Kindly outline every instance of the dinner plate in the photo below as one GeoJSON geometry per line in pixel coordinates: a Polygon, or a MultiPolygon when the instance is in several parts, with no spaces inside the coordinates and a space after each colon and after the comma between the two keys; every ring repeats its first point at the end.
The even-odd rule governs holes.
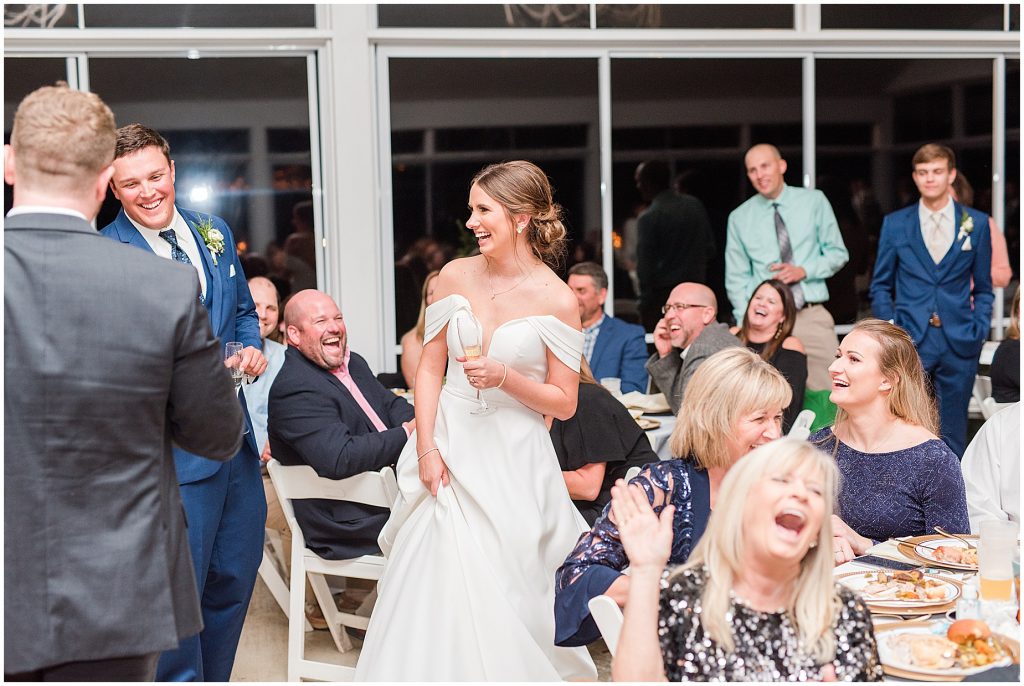
{"type": "Polygon", "coordinates": [[[877,578],[877,572],[852,572],[836,576],[836,579],[849,588],[860,594],[871,610],[881,613],[889,611],[899,613],[908,608],[929,608],[929,612],[934,611],[936,606],[947,605],[954,602],[962,594],[960,585],[952,581],[934,575],[924,574],[925,578],[939,583],[945,592],[943,598],[929,599],[909,600],[883,596],[872,596],[864,593],[864,589],[877,578]]]}
{"type": "Polygon", "coordinates": [[[1015,661],[1015,656],[1019,655],[1019,643],[1002,635],[994,635],[997,642],[1003,647],[1007,654],[1000,659],[986,666],[970,668],[952,667],[948,669],[935,669],[918,666],[904,660],[896,645],[898,638],[907,635],[936,635],[944,638],[949,623],[946,619],[926,622],[911,622],[875,627],[875,631],[880,661],[887,675],[921,681],[958,681],[967,676],[980,673],[992,668],[1010,665],[1015,661]]]}
{"type": "MultiPolygon", "coordinates": [[[[939,560],[935,556],[936,549],[940,546],[949,546],[967,549],[967,545],[963,541],[945,536],[935,534],[931,535],[913,537],[900,542],[898,546],[899,552],[913,559],[935,566],[953,569],[972,571],[977,571],[977,565],[972,565],[939,560]]],[[[964,538],[977,541],[977,536],[964,535],[964,538]]]]}
{"type": "Polygon", "coordinates": [[[662,423],[658,420],[642,416],[635,419],[636,423],[645,431],[659,428],[662,423]]]}

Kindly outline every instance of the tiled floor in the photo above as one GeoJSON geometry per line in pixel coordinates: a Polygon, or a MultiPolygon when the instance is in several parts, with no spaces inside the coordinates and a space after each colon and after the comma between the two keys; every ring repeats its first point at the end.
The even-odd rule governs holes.
{"type": "MultiPolygon", "coordinates": [[[[287,620],[262,581],[258,579],[241,637],[230,681],[259,682],[285,681],[287,677],[287,620]]],[[[344,654],[338,653],[328,631],[315,631],[306,634],[306,654],[309,659],[354,666],[359,655],[357,649],[344,654]]],[[[603,644],[599,642],[589,648],[598,668],[599,681],[610,681],[610,656],[603,644]]]]}

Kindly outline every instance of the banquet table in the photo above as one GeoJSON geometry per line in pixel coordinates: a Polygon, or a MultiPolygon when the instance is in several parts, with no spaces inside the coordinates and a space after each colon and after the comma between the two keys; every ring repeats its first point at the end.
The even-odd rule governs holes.
{"type": "Polygon", "coordinates": [[[671,414],[645,414],[644,417],[657,420],[661,425],[656,428],[645,431],[654,451],[658,456],[660,460],[666,460],[673,459],[674,457],[669,446],[669,440],[677,420],[676,416],[671,414]]]}

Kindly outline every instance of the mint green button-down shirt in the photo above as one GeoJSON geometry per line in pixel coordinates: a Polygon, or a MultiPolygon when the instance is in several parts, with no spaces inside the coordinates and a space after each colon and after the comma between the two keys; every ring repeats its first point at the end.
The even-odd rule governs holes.
{"type": "Polygon", "coordinates": [[[825,281],[845,265],[849,258],[833,210],[822,191],[785,185],[778,198],[772,201],[759,194],[754,195],[729,214],[725,255],[725,285],[737,322],[741,322],[749,300],[758,284],[774,275],[768,265],[782,262],[775,227],[773,202],[778,204],[779,212],[787,228],[793,253],[793,264],[806,270],[807,276],[801,283],[807,303],[825,303],[829,296],[825,281]]]}

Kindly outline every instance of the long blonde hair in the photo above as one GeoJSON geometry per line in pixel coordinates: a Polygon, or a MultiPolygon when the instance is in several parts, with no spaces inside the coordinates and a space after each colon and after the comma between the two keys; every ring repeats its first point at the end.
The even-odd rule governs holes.
{"type": "Polygon", "coordinates": [[[415,330],[415,335],[418,341],[422,344],[425,334],[425,313],[427,306],[427,295],[431,281],[439,275],[440,271],[436,270],[429,273],[424,280],[422,289],[421,306],[415,330]]]}
{"type": "Polygon", "coordinates": [[[728,471],[720,487],[715,508],[708,522],[706,530],[686,562],[673,575],[702,566],[706,568],[706,583],[701,596],[702,611],[699,616],[704,632],[728,653],[735,650],[735,638],[727,616],[732,602],[730,592],[745,570],[746,532],[742,522],[750,490],[770,472],[790,473],[810,463],[822,476],[824,509],[815,546],[809,549],[800,563],[800,571],[785,609],[795,627],[804,652],[821,665],[834,659],[836,649],[832,627],[838,612],[839,599],[834,586],[833,573],[831,513],[839,484],[838,469],[832,459],[808,442],[791,438],[783,438],[759,447],[751,452],[728,471]]]}
{"type": "Polygon", "coordinates": [[[717,352],[701,363],[687,385],[670,442],[673,454],[678,457],[692,456],[702,469],[727,468],[733,463],[724,439],[731,434],[740,418],[761,408],[774,407],[785,408],[791,402],[792,390],[780,372],[748,348],[736,346],[717,352]]]}
{"type": "MultiPolygon", "coordinates": [[[[869,317],[856,323],[849,333],[860,332],[869,336],[879,344],[878,364],[882,375],[888,380],[892,387],[887,400],[887,408],[890,414],[911,424],[920,426],[937,435],[939,428],[937,408],[931,395],[921,361],[912,339],[907,331],[894,324],[869,317]]],[[[838,448],[838,438],[834,435],[849,419],[849,415],[841,406],[837,411],[833,427],[833,435],[838,448]]]]}

